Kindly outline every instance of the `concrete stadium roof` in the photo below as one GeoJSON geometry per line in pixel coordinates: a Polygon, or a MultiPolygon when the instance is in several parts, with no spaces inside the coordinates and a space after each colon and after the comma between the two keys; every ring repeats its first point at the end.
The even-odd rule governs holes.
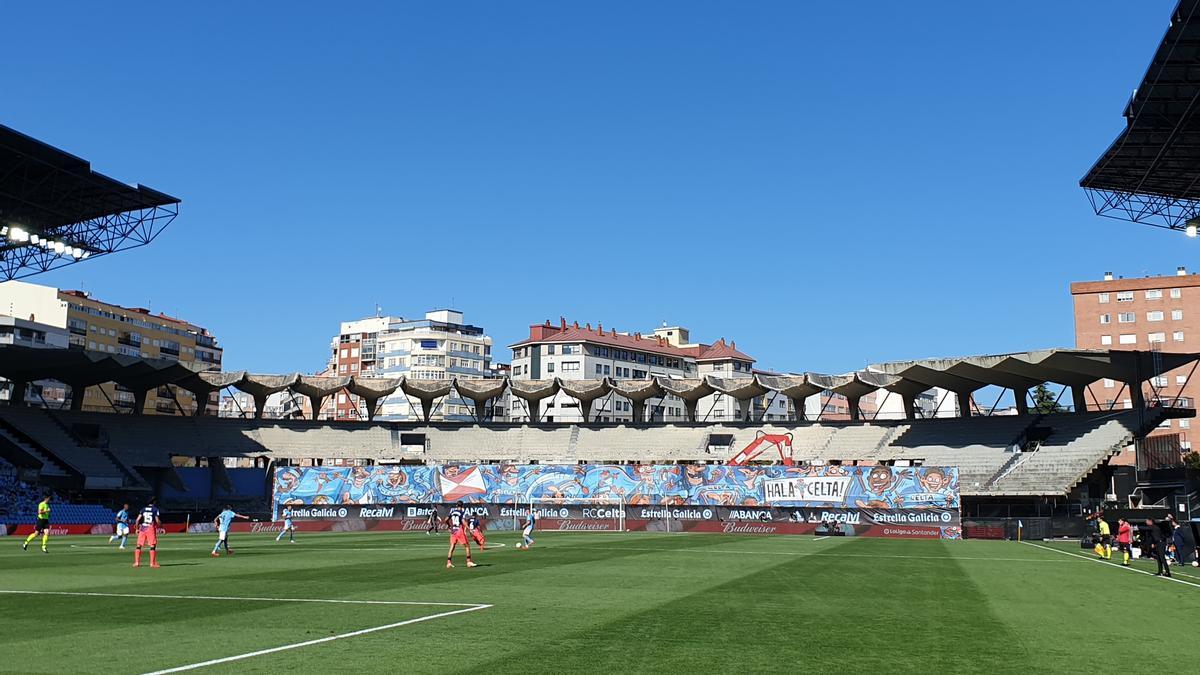
{"type": "Polygon", "coordinates": [[[561,391],[579,401],[586,415],[593,401],[612,392],[631,401],[638,415],[648,400],[672,394],[685,402],[690,417],[695,418],[696,402],[717,391],[742,403],[774,391],[797,402],[826,390],[843,395],[854,404],[864,395],[883,389],[909,398],[937,386],[963,396],[989,385],[1023,392],[1046,381],[1071,387],[1080,402],[1082,388],[1096,380],[1109,379],[1133,385],[1135,398],[1140,397],[1140,384],[1159,375],[1200,361],[1200,354],[1154,352],[1051,349],[1016,353],[890,362],[871,365],[867,369],[846,374],[757,375],[738,378],[717,378],[614,380],[609,378],[577,380],[523,380],[460,378],[442,380],[251,374],[243,371],[229,372],[199,371],[172,360],[129,357],[76,349],[58,350],[14,346],[0,348],[0,376],[22,384],[51,378],[77,388],[114,381],[138,392],[172,384],[204,395],[229,386],[253,395],[259,411],[269,394],[289,389],[310,399],[317,411],[323,399],[343,389],[366,400],[372,418],[377,401],[399,390],[421,402],[425,419],[429,419],[434,401],[455,391],[480,407],[507,391],[528,403],[532,419],[537,419],[540,401],[561,391]]]}

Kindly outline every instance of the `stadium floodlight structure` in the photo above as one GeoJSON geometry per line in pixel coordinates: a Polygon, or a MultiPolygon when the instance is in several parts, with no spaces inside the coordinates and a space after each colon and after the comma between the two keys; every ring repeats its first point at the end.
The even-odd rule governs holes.
{"type": "Polygon", "coordinates": [[[1097,215],[1184,232],[1194,238],[1200,223],[1200,68],[1196,67],[1200,54],[1200,0],[1181,0],[1172,15],[1171,22],[1143,79],[1125,107],[1126,127],[1080,181],[1097,215]]]}
{"type": "Polygon", "coordinates": [[[0,124],[0,281],[26,277],[87,259],[149,244],[178,214],[179,199],[141,185],[131,186],[92,171],[88,162],[0,124]]]}

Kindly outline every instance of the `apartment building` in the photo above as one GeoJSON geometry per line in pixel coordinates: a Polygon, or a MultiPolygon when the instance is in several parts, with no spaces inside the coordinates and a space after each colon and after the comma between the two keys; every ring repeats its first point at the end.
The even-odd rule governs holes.
{"type": "MultiPolygon", "coordinates": [[[[1179,267],[1174,274],[1125,278],[1106,272],[1102,280],[1074,282],[1070,286],[1074,307],[1076,346],[1082,349],[1120,349],[1167,352],[1195,352],[1200,346],[1200,275],[1188,273],[1184,267],[1179,267]]],[[[1147,404],[1159,403],[1191,408],[1200,394],[1200,377],[1193,376],[1190,367],[1155,374],[1143,391],[1147,404]]],[[[1132,408],[1130,392],[1124,384],[1110,380],[1102,380],[1091,385],[1087,405],[1092,409],[1132,408]]],[[[1166,420],[1151,436],[1176,436],[1183,451],[1191,448],[1190,431],[1192,419],[1166,420]]]]}
{"type": "MultiPolygon", "coordinates": [[[[491,363],[492,340],[481,327],[466,324],[462,312],[450,308],[427,311],[422,319],[406,319],[402,317],[380,316],[342,323],[340,332],[331,342],[331,357],[326,374],[340,376],[382,377],[393,378],[402,376],[424,380],[449,380],[455,378],[483,378],[494,372],[491,363]]],[[[399,390],[383,400],[377,418],[389,420],[412,420],[420,417],[420,402],[411,400],[399,390]]],[[[332,402],[325,406],[322,417],[347,420],[366,419],[365,403],[343,391],[331,397],[332,402]]],[[[472,418],[470,402],[453,395],[445,398],[435,412],[435,419],[467,420],[472,418]]]]}
{"type": "MultiPolygon", "coordinates": [[[[220,370],[223,352],[216,339],[202,326],[144,308],[123,306],[96,299],[88,291],[66,290],[18,281],[0,283],[0,314],[23,319],[66,331],[68,347],[136,357],[169,359],[213,370],[220,370]]],[[[166,384],[148,395],[143,412],[150,414],[192,414],[198,403],[190,391],[166,384]]],[[[114,382],[86,388],[83,409],[131,411],[135,404],[133,392],[114,382]]],[[[51,405],[64,404],[69,388],[56,387],[58,400],[45,399],[51,405]]],[[[204,404],[212,415],[218,412],[218,399],[215,393],[204,404]]]]}
{"type": "MultiPolygon", "coordinates": [[[[526,339],[512,345],[511,377],[515,380],[559,378],[565,380],[599,379],[609,377],[619,380],[662,378],[680,379],[710,376],[725,378],[751,378],[754,373],[754,358],[737,349],[736,343],[720,339],[710,344],[691,341],[690,330],[681,326],[663,326],[647,333],[623,332],[597,325],[570,323],[561,317],[557,326],[549,321],[531,326],[526,339]]],[[[542,402],[542,421],[577,422],[583,421],[578,402],[563,391],[542,402]]],[[[632,421],[633,407],[631,402],[613,392],[592,404],[592,421],[632,421]]],[[[720,392],[701,399],[697,407],[698,417],[709,420],[738,420],[738,402],[720,392]]],[[[676,397],[667,395],[647,402],[647,414],[658,420],[681,421],[686,419],[684,402],[676,397]]],[[[760,397],[753,402],[751,413],[755,419],[787,419],[793,414],[785,397],[760,397]]],[[[509,421],[529,421],[529,410],[520,399],[513,399],[509,411],[509,421]]]]}

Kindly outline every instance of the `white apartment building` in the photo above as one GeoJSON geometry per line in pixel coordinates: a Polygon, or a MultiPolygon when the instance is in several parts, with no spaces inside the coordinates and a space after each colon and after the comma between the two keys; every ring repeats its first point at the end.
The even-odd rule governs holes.
{"type": "MultiPolygon", "coordinates": [[[[423,380],[449,380],[457,377],[473,379],[487,377],[492,372],[491,359],[492,340],[481,327],[465,324],[463,312],[449,309],[427,311],[422,319],[406,319],[402,317],[374,317],[342,323],[340,333],[332,339],[329,367],[326,374],[340,376],[382,377],[393,378],[402,376],[423,380]]],[[[377,419],[402,421],[420,419],[420,403],[406,396],[401,389],[382,400],[377,419]]],[[[343,391],[330,398],[333,402],[324,409],[322,416],[338,419],[366,419],[365,403],[343,391]]],[[[472,403],[452,394],[441,401],[434,415],[435,420],[472,420],[472,403]]]]}
{"type": "MultiPolygon", "coordinates": [[[[576,322],[568,325],[565,318],[556,326],[548,322],[530,327],[529,338],[512,345],[511,379],[518,380],[559,378],[563,380],[603,379],[635,380],[659,377],[672,379],[699,378],[709,375],[726,378],[751,378],[755,360],[722,339],[711,344],[693,343],[686,327],[664,325],[648,334],[619,332],[576,322]]],[[[541,422],[583,422],[578,401],[562,391],[542,401],[541,422]]],[[[611,422],[632,421],[633,403],[613,392],[592,403],[592,421],[611,422]]],[[[738,402],[720,392],[701,399],[697,407],[698,419],[710,421],[738,419],[738,402]]],[[[655,420],[685,421],[686,415],[683,401],[670,395],[646,401],[647,415],[655,420]]],[[[765,414],[766,419],[787,419],[791,413],[789,403],[784,397],[767,397],[755,399],[752,415],[756,419],[765,414]]],[[[529,409],[521,399],[514,397],[509,406],[509,421],[529,422],[529,409]]]]}

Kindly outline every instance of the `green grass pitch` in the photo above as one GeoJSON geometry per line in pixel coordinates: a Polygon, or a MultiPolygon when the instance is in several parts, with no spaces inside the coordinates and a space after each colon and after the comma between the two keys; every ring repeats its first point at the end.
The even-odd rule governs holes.
{"type": "Polygon", "coordinates": [[[482,673],[654,672],[973,673],[1090,672],[1119,658],[1146,671],[1177,670],[1193,640],[1200,597],[1200,569],[1180,570],[1176,583],[1093,561],[1077,545],[978,541],[957,542],[698,534],[540,533],[533,551],[516,551],[517,534],[493,531],[489,542],[506,544],[477,555],[478,569],[444,569],[446,537],[417,534],[300,534],[296,545],[275,542],[273,535],[233,535],[234,557],[210,558],[212,536],[179,535],[160,538],[162,569],[131,569],[131,551],[118,552],[101,537],[52,537],[50,554],[21,550],[19,537],[0,538],[0,672],[148,673],[216,662],[177,672],[329,672],[482,673]]]}

